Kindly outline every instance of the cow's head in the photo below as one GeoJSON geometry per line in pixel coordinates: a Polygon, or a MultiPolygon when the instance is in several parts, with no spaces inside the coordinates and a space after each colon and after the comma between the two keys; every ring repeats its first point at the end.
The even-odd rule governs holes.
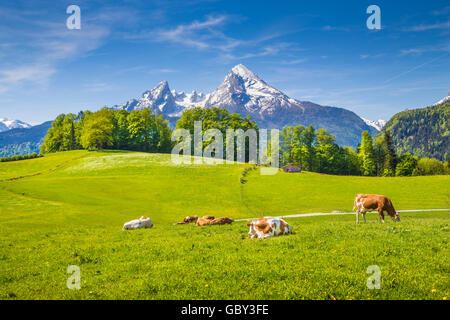
{"type": "Polygon", "coordinates": [[[194,222],[194,223],[198,220],[198,216],[188,216],[184,218],[183,222],[185,223],[189,223],[194,222]]]}
{"type": "Polygon", "coordinates": [[[251,223],[247,223],[247,227],[251,228],[250,229],[248,233],[248,237],[250,238],[254,238],[256,235],[256,230],[254,224],[254,222],[249,222],[251,223]]]}
{"type": "Polygon", "coordinates": [[[250,228],[248,233],[248,237],[251,238],[263,238],[264,236],[264,230],[267,228],[268,224],[266,221],[262,221],[258,220],[259,221],[253,221],[247,224],[248,227],[250,228]]]}
{"type": "Polygon", "coordinates": [[[394,218],[392,218],[396,221],[400,222],[400,217],[398,213],[399,212],[395,212],[394,218]]]}

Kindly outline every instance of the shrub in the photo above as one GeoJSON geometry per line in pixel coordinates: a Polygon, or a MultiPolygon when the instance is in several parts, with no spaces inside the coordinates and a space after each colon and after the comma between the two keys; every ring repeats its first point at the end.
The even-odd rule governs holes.
{"type": "Polygon", "coordinates": [[[419,160],[417,164],[417,168],[414,170],[413,175],[438,175],[445,174],[445,168],[443,163],[436,159],[432,158],[423,158],[419,160]]]}

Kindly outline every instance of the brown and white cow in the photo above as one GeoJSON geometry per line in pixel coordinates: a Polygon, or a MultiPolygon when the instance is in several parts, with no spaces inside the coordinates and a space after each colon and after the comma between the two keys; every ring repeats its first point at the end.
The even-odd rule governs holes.
{"type": "Polygon", "coordinates": [[[186,216],[183,220],[183,221],[175,223],[178,224],[187,224],[192,222],[196,222],[198,220],[198,216],[186,216]]]}
{"type": "Polygon", "coordinates": [[[232,224],[233,220],[227,217],[214,218],[214,216],[205,216],[201,218],[199,218],[197,219],[196,224],[197,226],[214,225],[232,224]]]}
{"type": "Polygon", "coordinates": [[[400,221],[400,215],[396,212],[390,199],[384,195],[368,194],[357,194],[355,197],[353,210],[356,210],[356,222],[359,223],[359,214],[362,214],[365,223],[366,222],[365,215],[368,211],[375,210],[379,211],[379,221],[385,222],[384,219],[384,210],[388,213],[394,221],[400,221]]]}
{"type": "Polygon", "coordinates": [[[291,234],[292,232],[291,226],[281,218],[264,217],[246,224],[250,229],[248,234],[249,238],[266,238],[274,236],[284,235],[291,234]]]}

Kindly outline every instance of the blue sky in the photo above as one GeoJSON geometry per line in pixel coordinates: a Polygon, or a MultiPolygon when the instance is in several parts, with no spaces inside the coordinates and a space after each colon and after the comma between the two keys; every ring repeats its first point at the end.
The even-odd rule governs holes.
{"type": "Polygon", "coordinates": [[[402,110],[427,106],[441,99],[450,88],[450,3],[446,1],[218,1],[211,0],[157,1],[126,0],[122,1],[25,1],[17,0],[0,3],[0,117],[23,120],[35,124],[52,119],[60,113],[77,112],[83,109],[95,110],[106,105],[111,106],[139,96],[162,80],[167,80],[171,88],[180,91],[198,90],[206,93],[215,89],[234,65],[242,63],[271,85],[299,100],[306,100],[321,104],[347,108],[366,118],[373,119],[385,119],[402,110]],[[66,25],[66,9],[71,3],[81,7],[81,30],[67,30],[66,25]],[[367,6],[377,4],[381,10],[381,30],[369,30],[366,26],[367,6]]]}

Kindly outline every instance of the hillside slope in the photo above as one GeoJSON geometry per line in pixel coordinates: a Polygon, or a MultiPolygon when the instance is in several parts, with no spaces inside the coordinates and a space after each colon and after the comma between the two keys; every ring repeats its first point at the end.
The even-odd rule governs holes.
{"type": "Polygon", "coordinates": [[[445,103],[420,109],[409,110],[401,112],[393,116],[386,124],[383,129],[378,135],[381,135],[384,131],[388,130],[391,134],[394,146],[398,153],[409,153],[416,156],[423,157],[430,157],[445,161],[450,155],[450,101],[445,103]]]}

